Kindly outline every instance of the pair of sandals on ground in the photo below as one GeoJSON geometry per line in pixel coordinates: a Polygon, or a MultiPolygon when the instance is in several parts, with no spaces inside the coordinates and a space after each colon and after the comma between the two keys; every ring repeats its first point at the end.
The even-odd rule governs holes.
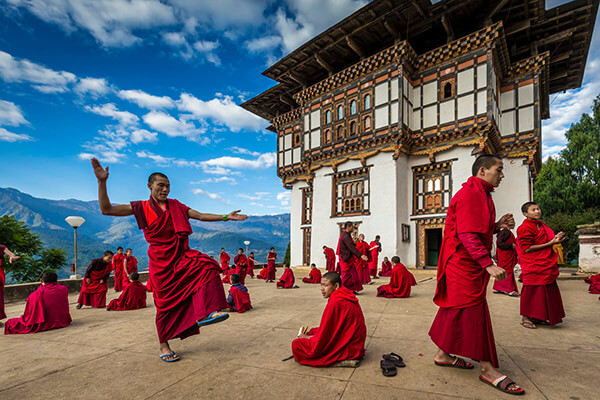
{"type": "Polygon", "coordinates": [[[380,362],[380,366],[382,370],[382,374],[387,377],[392,377],[397,375],[397,368],[401,368],[405,367],[405,363],[400,355],[393,353],[388,353],[390,354],[385,354],[381,357],[383,358],[380,362]]]}

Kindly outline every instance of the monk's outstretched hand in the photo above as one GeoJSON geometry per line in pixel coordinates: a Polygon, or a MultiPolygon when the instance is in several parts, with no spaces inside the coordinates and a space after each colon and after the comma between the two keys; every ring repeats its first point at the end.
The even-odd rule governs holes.
{"type": "Polygon", "coordinates": [[[237,210],[232,212],[227,215],[227,220],[233,220],[240,221],[245,220],[249,217],[247,215],[243,214],[237,214],[242,210],[237,210]]]}
{"type": "Polygon", "coordinates": [[[506,278],[506,272],[503,268],[499,267],[495,264],[489,265],[491,266],[486,267],[486,270],[491,276],[493,278],[496,280],[502,280],[506,278]]]}
{"type": "Polygon", "coordinates": [[[13,264],[13,261],[15,261],[21,258],[22,257],[14,255],[9,257],[9,263],[13,264]]]}
{"type": "Polygon", "coordinates": [[[109,168],[107,165],[105,169],[104,169],[96,158],[92,158],[91,161],[92,167],[94,171],[96,178],[97,176],[98,181],[105,181],[108,179],[109,173],[109,168]]]}

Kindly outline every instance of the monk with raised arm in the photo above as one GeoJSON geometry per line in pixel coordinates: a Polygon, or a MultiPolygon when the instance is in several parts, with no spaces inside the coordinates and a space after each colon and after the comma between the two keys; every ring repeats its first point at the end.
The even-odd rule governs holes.
{"type": "Polygon", "coordinates": [[[134,201],[129,204],[111,205],[107,191],[108,167],[103,168],[95,157],[91,161],[94,172],[98,180],[98,192],[100,209],[103,215],[120,216],[134,215],[139,228],[143,230],[145,238],[149,244],[149,272],[156,309],[156,325],[160,347],[159,356],[164,362],[173,362],[181,359],[170,347],[168,341],[177,337],[181,339],[199,333],[199,327],[223,321],[228,318],[228,314],[216,312],[227,307],[224,289],[219,276],[221,271],[220,265],[212,258],[189,247],[189,236],[192,232],[189,219],[208,221],[246,220],[247,216],[235,211],[225,215],[202,213],[192,209],[173,199],[168,199],[170,183],[166,175],[159,173],[154,173],[149,176],[147,187],[150,191],[150,198],[145,201],[134,201]]]}
{"type": "Polygon", "coordinates": [[[131,283],[130,276],[134,272],[138,273],[138,264],[137,257],[133,256],[133,252],[131,248],[127,248],[125,253],[125,257],[123,263],[123,282],[122,287],[124,288],[131,283]]]}
{"type": "Polygon", "coordinates": [[[9,258],[9,263],[13,264],[12,263],[20,258],[20,256],[17,256],[5,246],[0,244],[0,320],[1,320],[7,317],[5,313],[4,302],[4,296],[5,276],[4,271],[2,267],[2,262],[6,254],[9,258]]]}
{"type": "Polygon", "coordinates": [[[106,296],[108,289],[108,280],[110,273],[113,269],[112,259],[113,257],[113,252],[108,250],[103,253],[103,258],[93,259],[87,268],[83,278],[81,291],[77,301],[76,309],[81,309],[83,305],[90,306],[96,308],[102,308],[106,307],[106,296]]]}
{"type": "Polygon", "coordinates": [[[502,159],[495,155],[481,155],[475,161],[472,167],[472,175],[457,193],[453,196],[448,209],[437,271],[437,285],[434,301],[439,309],[429,332],[431,339],[439,347],[433,361],[438,366],[466,369],[473,369],[474,365],[457,356],[459,355],[478,361],[481,367],[480,380],[506,393],[515,394],[524,394],[524,390],[506,376],[497,371],[498,361],[490,316],[486,300],[486,290],[490,277],[500,280],[506,278],[506,271],[494,263],[491,257],[493,234],[503,228],[513,229],[514,221],[512,214],[506,214],[496,222],[495,209],[491,194],[504,177],[502,159]]]}

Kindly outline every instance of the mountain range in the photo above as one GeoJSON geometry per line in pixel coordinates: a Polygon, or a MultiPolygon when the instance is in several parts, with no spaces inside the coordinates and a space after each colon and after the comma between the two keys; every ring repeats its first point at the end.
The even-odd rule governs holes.
{"type": "MultiPolygon", "coordinates": [[[[35,197],[12,188],[0,188],[0,215],[11,215],[28,225],[29,229],[38,234],[46,247],[60,248],[66,251],[69,263],[74,259],[73,230],[65,221],[65,217],[74,215],[83,217],[86,221],[78,230],[78,260],[80,274],[93,258],[100,257],[103,251],[108,249],[116,251],[116,247],[132,248],[135,255],[138,259],[141,269],[147,268],[148,260],[146,255],[148,247],[142,232],[138,228],[134,217],[112,217],[102,215],[97,201],[83,201],[74,199],[62,200],[52,200],[35,197]]],[[[222,246],[233,257],[240,247],[245,248],[244,241],[251,241],[247,251],[254,251],[258,263],[266,262],[266,256],[270,247],[274,247],[282,260],[290,237],[290,213],[277,215],[251,216],[245,221],[211,222],[191,221],[194,233],[190,236],[190,246],[216,258],[222,246]]],[[[69,274],[67,266],[59,275],[63,277],[69,274]]]]}

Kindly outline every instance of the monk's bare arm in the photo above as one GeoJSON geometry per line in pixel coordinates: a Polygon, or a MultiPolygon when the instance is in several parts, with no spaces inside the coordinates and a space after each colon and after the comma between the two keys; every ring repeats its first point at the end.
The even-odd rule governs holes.
{"type": "MultiPolygon", "coordinates": [[[[224,221],[223,215],[207,213],[201,213],[197,211],[190,208],[188,211],[188,218],[194,219],[202,221],[213,222],[224,221]]],[[[247,215],[241,214],[237,214],[242,210],[238,210],[230,213],[226,215],[226,220],[232,220],[241,221],[247,219],[247,215]]]]}
{"type": "Polygon", "coordinates": [[[111,204],[108,196],[106,183],[109,175],[108,166],[104,169],[96,158],[92,158],[91,162],[94,173],[98,181],[98,196],[100,209],[103,215],[120,216],[126,216],[133,215],[133,210],[130,204],[116,205],[111,204]]]}

